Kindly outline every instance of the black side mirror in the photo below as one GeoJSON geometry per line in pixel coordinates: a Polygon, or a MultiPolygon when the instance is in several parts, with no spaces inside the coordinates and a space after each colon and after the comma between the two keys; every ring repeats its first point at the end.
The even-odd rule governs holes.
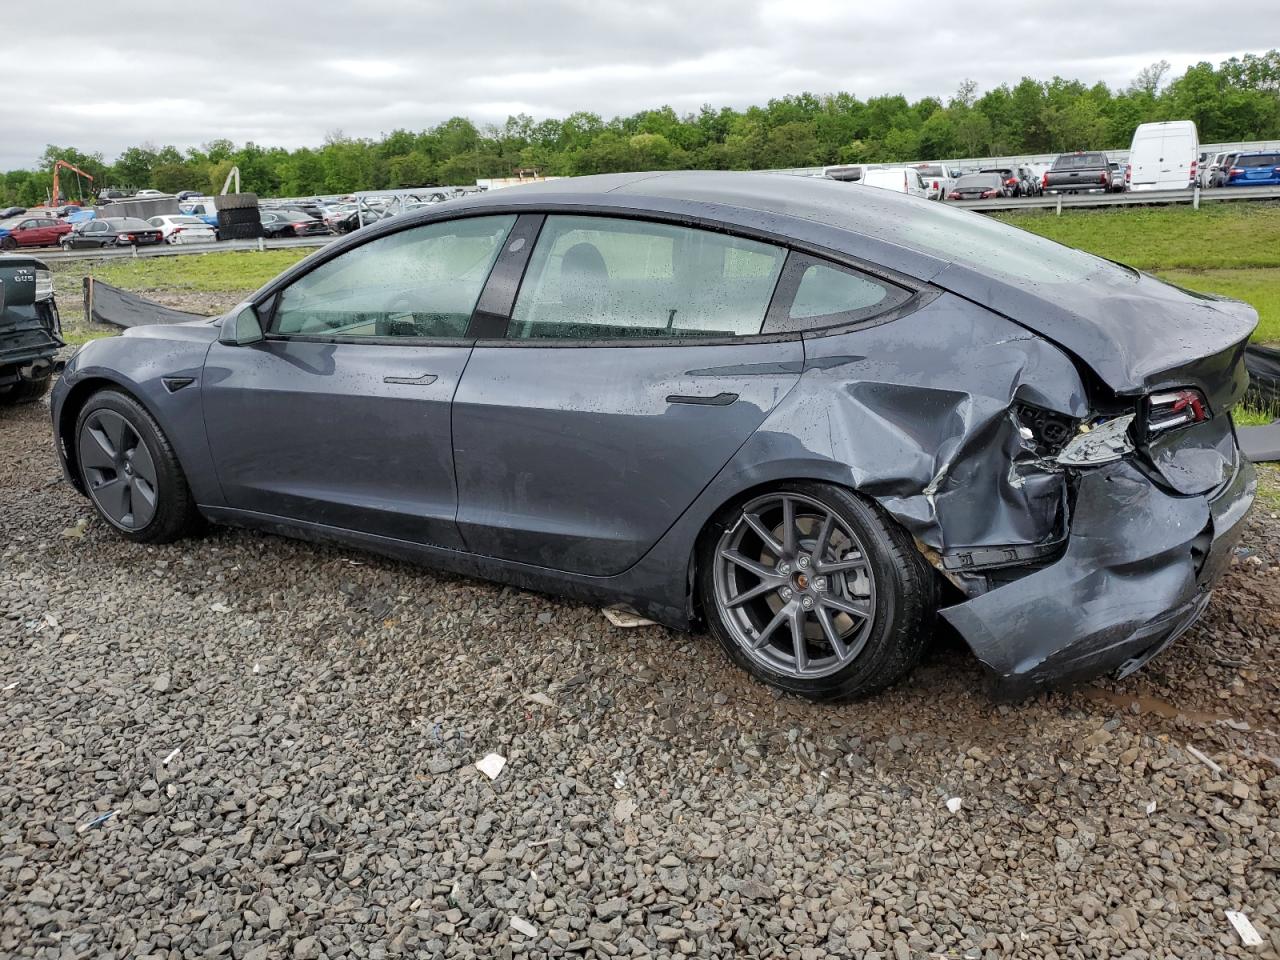
{"type": "Polygon", "coordinates": [[[264,335],[255,308],[251,305],[245,305],[226,317],[222,322],[219,334],[219,343],[236,346],[244,346],[263,341],[264,335]]]}

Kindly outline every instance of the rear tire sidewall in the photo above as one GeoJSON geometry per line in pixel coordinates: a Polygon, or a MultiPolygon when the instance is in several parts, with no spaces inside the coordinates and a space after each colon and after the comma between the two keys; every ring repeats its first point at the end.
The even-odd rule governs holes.
{"type": "Polygon", "coordinates": [[[777,672],[746,655],[725,623],[717,603],[714,582],[715,553],[722,533],[736,522],[747,499],[738,501],[719,514],[700,542],[697,569],[697,590],[708,628],[735,664],[766,684],[815,700],[856,699],[878,692],[904,676],[916,663],[930,634],[937,603],[933,572],[921,558],[909,536],[878,510],[846,489],[824,483],[794,482],[778,485],[769,492],[791,492],[811,497],[835,512],[853,529],[865,548],[875,580],[875,619],[863,650],[846,667],[824,677],[798,678],[777,672]]]}
{"type": "Polygon", "coordinates": [[[194,508],[184,475],[170,444],[153,418],[134,398],[122,392],[108,389],[97,392],[88,399],[77,416],[74,430],[77,470],[86,491],[90,491],[91,483],[80,455],[80,439],[85,422],[95,411],[110,410],[122,416],[130,425],[147,448],[156,469],[156,508],[154,516],[144,527],[137,529],[123,527],[106,514],[90,494],[89,499],[98,515],[120,536],[139,543],[162,543],[177,539],[189,531],[194,519],[194,508]]]}

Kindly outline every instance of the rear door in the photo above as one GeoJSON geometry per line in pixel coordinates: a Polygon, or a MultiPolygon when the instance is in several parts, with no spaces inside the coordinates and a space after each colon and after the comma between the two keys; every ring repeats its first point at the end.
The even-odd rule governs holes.
{"type": "Polygon", "coordinates": [[[804,356],[800,340],[759,336],[786,257],[784,249],[747,239],[645,220],[556,215],[547,217],[531,253],[518,296],[494,305],[494,315],[477,315],[477,343],[456,395],[453,412],[454,448],[459,494],[458,526],[468,549],[480,554],[573,572],[612,576],[630,567],[658,540],[798,380],[804,356]]]}
{"type": "Polygon", "coordinates": [[[454,521],[457,501],[451,442],[450,404],[473,347],[466,333],[475,305],[515,216],[484,216],[417,226],[371,240],[323,262],[276,293],[258,309],[268,331],[265,340],[245,347],[215,343],[207,356],[203,386],[206,428],[224,496],[230,508],[448,549],[462,546],[454,521]]]}

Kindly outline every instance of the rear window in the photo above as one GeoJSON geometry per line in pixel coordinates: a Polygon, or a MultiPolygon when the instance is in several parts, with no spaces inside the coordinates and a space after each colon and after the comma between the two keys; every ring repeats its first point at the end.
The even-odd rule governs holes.
{"type": "Polygon", "coordinates": [[[1242,156],[1237,159],[1235,166],[1251,168],[1271,167],[1280,166],[1280,153],[1270,153],[1251,156],[1242,156]]]}
{"type": "Polygon", "coordinates": [[[1085,153],[1083,154],[1073,154],[1060,156],[1053,164],[1053,170],[1064,170],[1090,168],[1107,167],[1108,161],[1104,155],[1096,153],[1085,153]]]}
{"type": "Polygon", "coordinates": [[[918,165],[914,168],[923,176],[928,177],[944,177],[947,175],[945,170],[942,165],[936,164],[926,164],[922,165],[918,165]]]}
{"type": "Polygon", "coordinates": [[[1001,186],[1001,178],[998,174],[981,173],[977,174],[968,174],[960,177],[956,183],[956,189],[973,188],[992,188],[1001,186]]]}
{"type": "Polygon", "coordinates": [[[146,221],[139,218],[123,218],[115,222],[118,229],[143,230],[151,228],[151,224],[146,221]]]}

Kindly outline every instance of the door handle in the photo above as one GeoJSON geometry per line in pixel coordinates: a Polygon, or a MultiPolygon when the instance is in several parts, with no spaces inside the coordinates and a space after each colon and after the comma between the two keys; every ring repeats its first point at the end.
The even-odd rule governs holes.
{"type": "Polygon", "coordinates": [[[387,376],[383,378],[384,383],[391,384],[423,386],[432,384],[439,378],[435,375],[429,374],[424,374],[418,377],[395,377],[387,376]]]}
{"type": "Polygon", "coordinates": [[[723,406],[730,405],[738,399],[738,393],[722,392],[713,396],[679,395],[675,394],[667,396],[666,400],[670,403],[723,406]]]}

